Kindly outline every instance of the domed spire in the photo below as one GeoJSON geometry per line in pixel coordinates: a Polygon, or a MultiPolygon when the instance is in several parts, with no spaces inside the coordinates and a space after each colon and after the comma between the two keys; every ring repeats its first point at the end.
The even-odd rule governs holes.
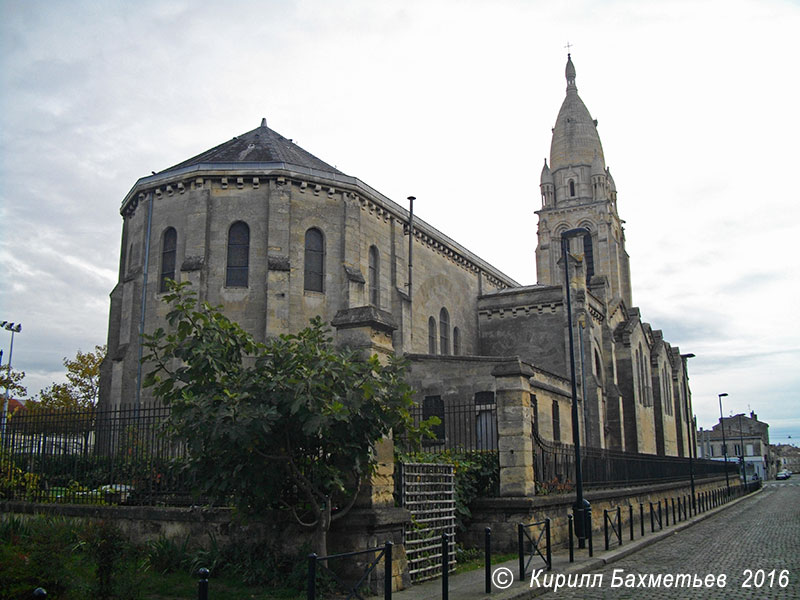
{"type": "Polygon", "coordinates": [[[568,84],[567,89],[568,93],[571,90],[577,91],[576,84],[575,85],[576,71],[574,65],[571,60],[571,54],[568,53],[568,59],[565,71],[566,78],[568,84]]]}
{"type": "Polygon", "coordinates": [[[552,174],[549,168],[547,163],[547,159],[545,157],[543,168],[541,172],[540,184],[554,184],[554,179],[552,174]]]}
{"type": "Polygon", "coordinates": [[[596,123],[578,94],[575,84],[575,68],[571,59],[569,54],[565,72],[568,84],[564,101],[559,112],[553,132],[550,155],[550,168],[554,173],[560,169],[572,166],[584,165],[590,167],[597,156],[603,166],[605,163],[603,151],[597,130],[596,123]]]}

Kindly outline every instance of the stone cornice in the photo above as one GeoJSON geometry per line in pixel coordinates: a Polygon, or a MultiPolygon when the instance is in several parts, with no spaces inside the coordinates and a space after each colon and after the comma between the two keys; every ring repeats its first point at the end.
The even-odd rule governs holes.
{"type": "MultiPolygon", "coordinates": [[[[358,201],[362,208],[377,217],[386,221],[393,218],[405,224],[410,220],[408,211],[367,184],[354,177],[307,168],[280,162],[265,163],[203,163],[168,172],[160,173],[139,179],[123,200],[120,211],[123,216],[133,215],[139,202],[146,198],[146,194],[152,192],[156,198],[184,193],[188,190],[204,189],[214,184],[222,188],[257,189],[273,180],[279,185],[297,185],[301,193],[310,192],[316,195],[324,193],[331,197],[337,194],[345,194],[358,201]]],[[[483,274],[491,284],[499,288],[518,287],[520,284],[499,270],[421,219],[414,217],[414,236],[417,241],[469,271],[483,274]]]]}

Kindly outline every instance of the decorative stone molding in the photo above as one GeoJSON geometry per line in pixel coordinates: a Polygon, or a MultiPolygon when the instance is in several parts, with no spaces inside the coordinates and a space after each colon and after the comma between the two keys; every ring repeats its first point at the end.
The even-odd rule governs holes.
{"type": "Polygon", "coordinates": [[[358,267],[347,265],[343,265],[343,266],[347,279],[352,282],[364,284],[366,282],[364,277],[361,271],[358,267]]]}
{"type": "Polygon", "coordinates": [[[188,272],[197,271],[201,269],[204,263],[204,258],[201,256],[187,256],[183,262],[180,269],[183,272],[188,272]]]}
{"type": "Polygon", "coordinates": [[[290,271],[290,262],[288,256],[271,254],[268,257],[268,270],[273,271],[290,271]]]}

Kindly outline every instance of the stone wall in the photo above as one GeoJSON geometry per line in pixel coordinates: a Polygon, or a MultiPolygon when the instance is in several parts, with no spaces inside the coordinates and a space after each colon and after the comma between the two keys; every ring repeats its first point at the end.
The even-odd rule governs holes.
{"type": "MultiPolygon", "coordinates": [[[[492,531],[492,544],[495,551],[512,552],[517,550],[517,527],[519,523],[531,523],[551,518],[551,544],[556,547],[568,545],[568,515],[572,514],[576,494],[557,495],[527,497],[483,498],[476,501],[471,508],[472,519],[466,532],[462,533],[460,540],[467,548],[483,548],[485,527],[490,527],[492,531]]],[[[595,547],[602,543],[603,529],[603,509],[616,510],[617,506],[622,506],[623,532],[628,530],[628,504],[634,505],[636,527],[639,526],[639,502],[644,504],[646,527],[649,533],[649,502],[687,496],[691,494],[689,481],[613,489],[585,491],[584,497],[591,503],[595,547]]],[[[696,494],[725,487],[725,478],[696,480],[696,494]]],[[[738,480],[730,482],[732,487],[739,484],[738,480]]]]}

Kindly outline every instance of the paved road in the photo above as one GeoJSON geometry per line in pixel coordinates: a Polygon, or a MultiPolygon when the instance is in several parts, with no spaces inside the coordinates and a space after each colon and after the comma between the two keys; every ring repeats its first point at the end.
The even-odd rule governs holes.
{"type": "Polygon", "coordinates": [[[602,588],[563,588],[539,597],[550,599],[577,599],[590,598],[619,599],[634,598],[638,600],[657,599],[715,598],[726,599],[800,599],[800,481],[768,482],[762,492],[666,539],[643,549],[596,572],[603,575],[602,588]],[[726,587],[696,588],[664,586],[663,581],[658,587],[640,586],[639,576],[643,574],[649,582],[649,575],[682,574],[726,576],[726,587]],[[632,573],[637,587],[611,587],[613,572],[620,569],[617,574],[623,581],[632,573]],[[782,570],[788,577],[788,586],[781,588],[779,579],[782,570]],[[774,570],[772,587],[769,574],[774,570]],[[748,568],[753,573],[748,582],[748,568]],[[742,587],[749,582],[750,588],[742,587]]]}

